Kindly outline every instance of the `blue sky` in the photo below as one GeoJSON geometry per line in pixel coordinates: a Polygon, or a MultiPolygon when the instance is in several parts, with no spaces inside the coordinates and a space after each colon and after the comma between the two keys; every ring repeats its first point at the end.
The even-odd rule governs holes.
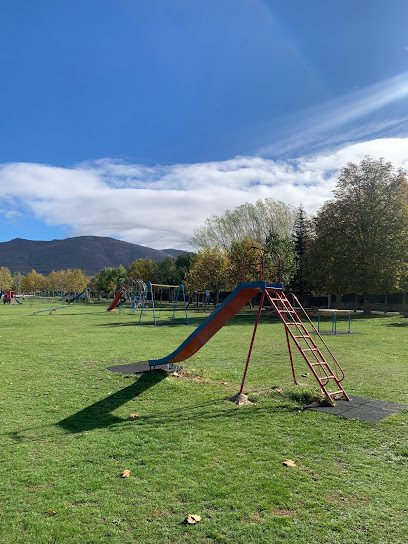
{"type": "Polygon", "coordinates": [[[408,167],[408,2],[404,0],[284,0],[115,0],[42,0],[0,3],[0,242],[14,238],[47,239],[81,235],[105,235],[158,248],[172,247],[187,248],[192,231],[208,217],[248,201],[269,197],[297,206],[302,202],[311,214],[331,195],[339,169],[351,160],[358,161],[365,155],[383,156],[398,166],[408,167]]]}

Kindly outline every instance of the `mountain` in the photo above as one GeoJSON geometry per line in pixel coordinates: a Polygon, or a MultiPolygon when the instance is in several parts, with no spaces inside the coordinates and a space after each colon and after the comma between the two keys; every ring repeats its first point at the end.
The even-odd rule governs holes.
{"type": "Polygon", "coordinates": [[[20,272],[24,275],[33,269],[47,276],[52,270],[71,269],[79,268],[84,271],[87,275],[92,276],[96,274],[105,267],[114,267],[121,264],[125,266],[139,258],[149,258],[155,261],[160,261],[173,254],[135,244],[122,241],[107,237],[89,236],[80,236],[61,240],[43,241],[34,241],[17,238],[7,242],[0,242],[0,265],[9,268],[11,272],[20,272]]]}
{"type": "Polygon", "coordinates": [[[176,258],[181,254],[186,252],[184,250],[172,249],[162,249],[161,251],[175,258],[176,258]]]}

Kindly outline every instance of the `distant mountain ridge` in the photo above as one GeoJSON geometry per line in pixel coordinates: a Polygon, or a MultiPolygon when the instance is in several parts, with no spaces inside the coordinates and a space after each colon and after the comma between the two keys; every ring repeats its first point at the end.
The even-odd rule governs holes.
{"type": "Polygon", "coordinates": [[[169,256],[173,257],[184,252],[179,250],[167,250],[167,252],[107,237],[89,236],[80,236],[61,240],[43,241],[35,241],[17,238],[7,242],[0,242],[0,265],[9,268],[11,272],[20,272],[25,275],[33,269],[45,275],[49,274],[52,270],[71,269],[79,268],[84,271],[87,275],[92,276],[96,274],[105,267],[114,267],[120,265],[126,266],[138,258],[149,258],[157,262],[169,256]]]}

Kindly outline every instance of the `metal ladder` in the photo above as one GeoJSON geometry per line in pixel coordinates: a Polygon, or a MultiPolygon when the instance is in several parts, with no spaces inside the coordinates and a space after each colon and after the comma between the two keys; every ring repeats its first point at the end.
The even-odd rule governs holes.
{"type": "Polygon", "coordinates": [[[332,402],[340,395],[347,400],[350,400],[347,394],[344,390],[340,382],[344,379],[344,374],[343,370],[316,329],[295,295],[291,294],[286,295],[282,290],[278,290],[271,288],[266,288],[265,292],[265,296],[284,325],[286,334],[293,375],[295,383],[297,383],[294,368],[290,343],[291,338],[301,354],[328,400],[332,402]],[[307,320],[303,322],[297,310],[301,311],[307,320]],[[311,332],[307,330],[306,323],[312,328],[311,332]],[[322,349],[326,353],[325,357],[322,351],[322,349]],[[330,365],[327,359],[331,360],[330,365]],[[321,347],[318,346],[318,341],[321,347]]]}

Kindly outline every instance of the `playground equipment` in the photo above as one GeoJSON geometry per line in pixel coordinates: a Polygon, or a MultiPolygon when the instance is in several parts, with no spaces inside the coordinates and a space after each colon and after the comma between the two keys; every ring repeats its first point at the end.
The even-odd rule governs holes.
{"type": "Polygon", "coordinates": [[[18,303],[22,304],[21,302],[17,300],[15,291],[7,289],[7,290],[4,291],[3,302],[4,304],[8,303],[9,304],[14,304],[18,303]]]}
{"type": "Polygon", "coordinates": [[[139,306],[146,288],[146,284],[141,280],[136,280],[130,279],[127,283],[123,283],[118,291],[115,296],[107,311],[111,311],[118,306],[122,307],[126,301],[130,301],[130,305],[131,313],[135,313],[136,310],[139,306]]]}
{"type": "MultiPolygon", "coordinates": [[[[243,261],[243,280],[245,280],[245,273],[249,266],[255,265],[261,281],[247,282],[243,281],[201,324],[174,352],[162,359],[148,360],[149,367],[153,369],[158,366],[176,363],[187,359],[194,354],[241,309],[254,297],[260,294],[260,301],[239,394],[242,394],[248,369],[261,312],[265,301],[269,302],[284,326],[294,382],[297,383],[291,347],[291,342],[296,346],[327,399],[331,402],[340,394],[345,400],[350,400],[340,383],[344,378],[343,370],[311,321],[295,295],[284,293],[282,283],[267,284],[264,280],[264,253],[258,248],[252,247],[244,254],[243,261]],[[249,250],[257,250],[260,256],[256,263],[248,263],[247,255],[249,250]],[[314,335],[306,329],[306,325],[312,327],[314,335]]],[[[281,268],[280,257],[276,254],[278,263],[276,267],[279,281],[281,277],[281,268]]]]}
{"type": "Polygon", "coordinates": [[[149,303],[150,303],[153,316],[154,325],[156,326],[158,317],[157,314],[160,310],[156,307],[155,302],[154,288],[167,289],[170,291],[177,289],[176,293],[174,297],[170,296],[168,297],[171,304],[174,302],[171,323],[174,324],[175,316],[179,299],[182,304],[181,310],[184,311],[185,324],[188,324],[187,308],[184,288],[183,284],[177,285],[171,285],[153,284],[149,281],[146,286],[141,300],[140,309],[139,324],[141,324],[142,316],[148,313],[149,309],[149,303]],[[149,299],[149,292],[150,294],[150,302],[149,299]]]}
{"type": "Polygon", "coordinates": [[[33,314],[34,315],[45,312],[54,312],[54,314],[57,310],[62,309],[69,308],[73,302],[83,296],[86,300],[90,300],[90,290],[87,286],[86,288],[84,288],[82,292],[74,295],[72,297],[68,302],[67,300],[67,304],[62,306],[49,308],[47,309],[35,311],[33,314]]]}
{"type": "Polygon", "coordinates": [[[351,310],[327,309],[318,309],[318,325],[317,329],[319,333],[326,334],[331,334],[335,335],[340,334],[351,334],[351,310]],[[337,332],[337,314],[345,312],[348,316],[348,328],[347,332],[337,332]],[[332,313],[332,320],[331,331],[320,331],[321,317],[321,313],[332,313]]]}
{"type": "Polygon", "coordinates": [[[214,304],[212,300],[211,295],[209,290],[203,291],[195,291],[190,294],[187,305],[188,310],[191,304],[194,311],[199,311],[206,312],[208,304],[210,303],[214,304]]]}

